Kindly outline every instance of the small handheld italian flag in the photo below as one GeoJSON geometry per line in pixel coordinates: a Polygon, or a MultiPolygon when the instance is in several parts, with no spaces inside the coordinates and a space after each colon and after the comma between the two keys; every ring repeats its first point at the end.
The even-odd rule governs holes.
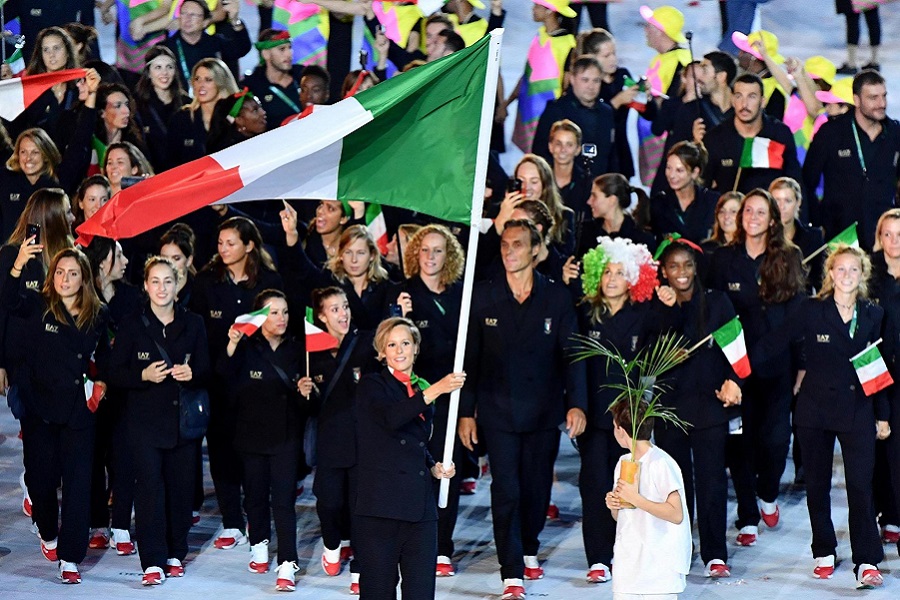
{"type": "Polygon", "coordinates": [[[716,343],[720,346],[729,362],[738,376],[744,379],[751,374],[751,368],[746,348],[745,340],[741,324],[738,318],[736,317],[712,333],[716,343]]]}
{"type": "Polygon", "coordinates": [[[306,352],[314,352],[335,349],[340,345],[337,339],[314,324],[314,317],[312,308],[306,307],[306,314],[305,330],[306,352]]]}
{"type": "Polygon", "coordinates": [[[386,256],[388,249],[388,237],[385,219],[380,204],[370,203],[366,205],[365,216],[366,225],[376,244],[382,256],[386,256]]]}
{"type": "Polygon", "coordinates": [[[783,155],[786,147],[785,145],[770,139],[761,137],[745,138],[739,165],[742,168],[761,168],[782,169],[784,165],[783,155]]]}
{"type": "Polygon", "coordinates": [[[20,74],[25,70],[26,66],[21,48],[16,48],[14,53],[3,62],[9,65],[13,76],[16,76],[20,74]]]}
{"type": "Polygon", "coordinates": [[[270,305],[267,305],[256,311],[238,316],[235,321],[233,326],[236,330],[240,331],[246,336],[252,336],[261,326],[266,320],[270,311],[270,305]]]}
{"type": "Polygon", "coordinates": [[[882,340],[878,340],[850,359],[855,369],[865,394],[869,396],[889,386],[894,382],[876,345],[882,340]]]}
{"type": "Polygon", "coordinates": [[[827,246],[832,250],[841,244],[845,244],[851,247],[859,248],[859,242],[857,232],[857,222],[855,222],[827,242],[827,246]]]}

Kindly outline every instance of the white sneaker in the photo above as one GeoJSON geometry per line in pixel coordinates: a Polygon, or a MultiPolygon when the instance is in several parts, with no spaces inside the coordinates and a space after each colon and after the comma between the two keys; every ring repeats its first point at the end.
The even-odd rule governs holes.
{"type": "Polygon", "coordinates": [[[268,550],[269,540],[265,540],[250,547],[251,559],[248,568],[250,572],[261,574],[267,573],[269,569],[269,555],[268,550]]]}
{"type": "Polygon", "coordinates": [[[214,542],[214,547],[220,549],[229,549],[239,545],[246,544],[248,541],[246,537],[239,529],[232,528],[228,528],[223,530],[214,542]]]}
{"type": "Polygon", "coordinates": [[[77,584],[81,583],[81,579],[77,564],[61,560],[59,563],[59,579],[66,584],[77,584]]]}
{"type": "Polygon", "coordinates": [[[115,547],[117,554],[122,556],[135,554],[136,550],[135,545],[131,540],[129,531],[127,530],[113,528],[111,531],[111,544],[115,547]]]}
{"type": "Polygon", "coordinates": [[[300,570],[296,563],[285,561],[279,565],[276,571],[276,591],[295,591],[296,583],[296,573],[300,570]]]}

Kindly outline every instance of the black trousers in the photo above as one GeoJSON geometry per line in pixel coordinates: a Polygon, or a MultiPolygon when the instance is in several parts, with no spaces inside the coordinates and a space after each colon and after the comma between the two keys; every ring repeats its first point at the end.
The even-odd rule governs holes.
{"type": "MultiPolygon", "coordinates": [[[[888,470],[892,492],[892,497],[895,503],[891,515],[896,517],[900,522],[900,434],[900,399],[895,398],[891,398],[891,411],[890,424],[892,432],[888,439],[884,441],[884,448],[888,466],[888,470]]],[[[881,523],[884,524],[900,524],[895,522],[893,523],[881,523]]],[[[879,474],[885,471],[877,470],[879,474]]],[[[876,479],[882,479],[884,476],[880,476],[876,479]]]]}
{"type": "Polygon", "coordinates": [[[524,577],[524,555],[535,556],[539,549],[539,536],[545,524],[553,480],[553,466],[559,449],[560,431],[555,429],[523,433],[517,433],[485,428],[484,434],[492,472],[491,497],[491,506],[494,534],[503,579],[524,577]]]}
{"type": "MultiPolygon", "coordinates": [[[[438,556],[452,557],[454,549],[453,535],[458,516],[460,493],[459,485],[462,479],[467,476],[463,474],[463,463],[472,461],[468,451],[457,438],[454,446],[453,461],[456,466],[456,475],[450,479],[447,508],[438,508],[438,556]]],[[[429,451],[434,459],[439,462],[443,461],[444,455],[444,447],[449,407],[443,402],[437,409],[433,423],[432,434],[428,444],[429,451]]],[[[440,480],[434,480],[435,498],[439,498],[440,480]]]]}
{"type": "Polygon", "coordinates": [[[681,469],[685,485],[686,504],[692,524],[696,522],[699,532],[701,558],[705,564],[714,559],[726,561],[728,556],[726,539],[727,519],[727,480],[725,460],[725,449],[728,435],[728,422],[707,428],[699,429],[690,428],[687,434],[673,426],[660,426],[655,429],[655,442],[674,459],[681,469]],[[696,501],[696,518],[694,509],[696,501]]]}
{"type": "Polygon", "coordinates": [[[751,376],[744,385],[742,409],[743,433],[728,444],[728,462],[738,502],[738,514],[737,527],[757,526],[760,518],[756,497],[766,502],[773,502],[778,498],[781,478],[785,470],[791,434],[790,414],[791,386],[789,373],[782,376],[769,378],[751,376]]]}
{"type": "MultiPolygon", "coordinates": [[[[898,479],[894,474],[900,470],[900,462],[897,462],[900,455],[895,452],[892,458],[890,450],[891,442],[890,438],[886,440],[877,440],[875,444],[875,461],[874,472],[882,474],[886,473],[890,476],[873,477],[873,497],[875,513],[878,517],[878,521],[881,526],[890,525],[900,525],[900,513],[898,513],[898,503],[895,490],[899,489],[896,485],[894,480],[898,479]]],[[[892,438],[894,436],[892,427],[892,438]]]]}
{"type": "MultiPolygon", "coordinates": [[[[878,7],[862,13],[865,19],[869,34],[870,46],[879,46],[881,42],[881,25],[878,7]]],[[[856,13],[852,11],[848,11],[845,15],[846,19],[846,37],[848,45],[858,45],[860,38],[860,13],[856,13]]]]}
{"type": "Polygon", "coordinates": [[[233,413],[223,393],[210,389],[211,404],[211,419],[206,436],[211,478],[212,478],[224,528],[244,530],[245,524],[241,502],[242,462],[239,454],[234,447],[235,426],[233,413]]]}
{"type": "Polygon", "coordinates": [[[836,554],[837,543],[834,527],[831,517],[831,486],[834,444],[836,439],[840,444],[844,465],[848,504],[850,543],[853,563],[858,566],[863,563],[877,565],[884,557],[874,513],[872,494],[872,483],[874,470],[875,442],[874,422],[867,427],[863,426],[851,432],[837,432],[798,426],[798,437],[801,444],[805,463],[807,502],[812,532],[812,551],[814,558],[836,554]]]}
{"type": "Polygon", "coordinates": [[[297,520],[295,506],[295,496],[296,484],[294,477],[297,468],[299,440],[291,440],[272,454],[261,454],[241,452],[244,479],[245,507],[249,528],[248,532],[250,543],[254,545],[271,538],[271,522],[270,518],[274,518],[276,535],[278,539],[278,564],[286,561],[297,562],[297,520]]]}
{"type": "MultiPolygon", "coordinates": [[[[351,510],[355,503],[357,485],[356,466],[344,468],[320,466],[316,467],[313,490],[316,497],[316,508],[320,523],[324,546],[333,550],[339,548],[342,539],[349,539],[356,553],[355,517],[351,510]]],[[[350,572],[359,572],[358,560],[353,560],[350,564],[350,572]]]]}
{"type": "Polygon", "coordinates": [[[579,30],[583,6],[587,10],[591,23],[592,27],[605,29],[609,31],[609,27],[607,15],[607,4],[604,2],[590,2],[586,3],[578,2],[572,2],[570,5],[576,14],[574,18],[564,17],[561,20],[561,26],[571,33],[577,36],[579,30]]]}
{"type": "Polygon", "coordinates": [[[409,522],[385,518],[355,515],[356,535],[354,542],[354,551],[360,564],[360,600],[395,600],[399,574],[402,579],[401,587],[402,597],[417,600],[433,599],[435,594],[435,576],[437,530],[436,521],[409,522]]]}
{"type": "Polygon", "coordinates": [[[97,420],[91,492],[91,528],[99,528],[112,527],[117,529],[130,530],[134,497],[134,474],[131,462],[131,451],[121,398],[117,399],[107,397],[100,404],[96,414],[97,420]],[[110,495],[113,501],[111,515],[109,505],[110,495]]]}
{"type": "Polygon", "coordinates": [[[58,559],[79,564],[86,556],[90,522],[90,504],[91,470],[95,431],[93,425],[84,429],[72,429],[65,425],[51,424],[26,413],[21,420],[25,461],[25,481],[32,503],[33,519],[39,530],[41,538],[46,541],[58,540],[57,551],[58,559]],[[56,494],[61,482],[63,490],[61,510],[56,494]]]}
{"type": "Polygon", "coordinates": [[[578,445],[581,458],[581,469],[579,475],[579,486],[582,502],[583,519],[582,532],[588,567],[599,562],[609,566],[612,560],[616,529],[616,524],[605,504],[605,495],[614,488],[614,470],[619,458],[625,451],[615,439],[612,431],[598,428],[589,424],[583,434],[578,437],[578,445]]]}
{"type": "Polygon", "coordinates": [[[199,450],[199,441],[184,442],[171,449],[155,448],[143,442],[138,434],[132,436],[132,453],[135,476],[135,529],[142,570],[152,566],[164,568],[168,558],[175,558],[183,561],[188,552],[187,536],[192,524],[192,503],[196,454],[199,450]]]}

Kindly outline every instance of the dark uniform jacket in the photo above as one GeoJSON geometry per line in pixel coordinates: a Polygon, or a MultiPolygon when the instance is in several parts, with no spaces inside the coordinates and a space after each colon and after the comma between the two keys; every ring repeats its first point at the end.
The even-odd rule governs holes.
{"type": "Polygon", "coordinates": [[[895,119],[882,120],[883,130],[873,143],[867,134],[856,127],[853,110],[824,123],[814,137],[804,161],[803,174],[806,190],[816,190],[820,180],[824,175],[824,190],[820,206],[813,214],[817,215],[828,239],[838,234],[853,223],[858,222],[858,234],[861,245],[868,250],[873,247],[877,220],[883,212],[894,206],[900,165],[900,125],[895,119]],[[853,130],[857,129],[866,169],[863,169],[853,130]]]}
{"type": "Polygon", "coordinates": [[[242,80],[241,86],[249,89],[257,99],[266,113],[267,119],[267,130],[271,130],[279,126],[285,118],[302,112],[299,84],[304,66],[294,64],[291,69],[293,79],[290,85],[286,87],[271,83],[267,78],[265,65],[257,66],[253,72],[242,80]],[[288,99],[287,103],[284,98],[288,99]]]}
{"type": "Polygon", "coordinates": [[[176,58],[176,71],[184,89],[189,89],[191,73],[196,63],[205,58],[220,58],[228,64],[246,55],[251,50],[251,43],[246,26],[237,32],[227,22],[217,24],[217,33],[213,35],[203,32],[199,41],[193,45],[184,41],[179,33],[167,38],[162,44],[171,50],[176,58]]]}
{"type": "Polygon", "coordinates": [[[432,427],[433,407],[425,404],[423,394],[419,390],[411,399],[404,384],[399,381],[386,369],[364,376],[360,382],[357,394],[357,431],[359,455],[358,464],[358,489],[355,510],[357,515],[387,518],[410,522],[437,521],[437,507],[430,470],[434,463],[427,449],[432,427]]]}
{"type": "Polygon", "coordinates": [[[694,189],[694,199],[685,211],[681,209],[679,201],[675,193],[666,185],[665,190],[651,199],[650,205],[652,230],[658,241],[663,240],[668,233],[676,233],[697,244],[710,237],[715,220],[715,209],[720,193],[695,184],[694,189]]]}
{"type": "Polygon", "coordinates": [[[130,434],[151,447],[170,449],[182,443],[179,433],[179,387],[196,388],[205,386],[211,373],[211,367],[203,320],[197,315],[176,306],[174,321],[164,326],[156,317],[147,303],[139,314],[119,324],[110,364],[109,383],[128,392],[125,412],[130,434]],[[165,349],[173,364],[190,364],[192,372],[192,381],[179,383],[170,376],[158,384],[142,380],[142,371],[152,363],[163,360],[157,344],[165,349]],[[147,319],[148,325],[144,325],[141,315],[147,319]]]}
{"type": "Polygon", "coordinates": [[[483,427],[519,433],[553,429],[565,421],[567,410],[573,408],[587,409],[585,364],[571,361],[568,350],[574,345],[573,336],[579,332],[576,314],[569,291],[563,286],[535,272],[531,296],[520,305],[510,290],[505,277],[477,284],[473,294],[468,332],[465,367],[468,382],[461,392],[460,417],[476,417],[483,427]]]}
{"type": "Polygon", "coordinates": [[[570,91],[559,98],[548,103],[538,122],[532,147],[534,153],[544,158],[552,165],[552,158],[549,151],[549,134],[553,123],[563,119],[570,119],[582,129],[582,142],[586,144],[597,144],[597,155],[593,160],[592,172],[595,176],[610,172],[617,172],[619,168],[618,150],[615,144],[615,116],[611,107],[599,99],[590,107],[584,106],[570,91]]]}

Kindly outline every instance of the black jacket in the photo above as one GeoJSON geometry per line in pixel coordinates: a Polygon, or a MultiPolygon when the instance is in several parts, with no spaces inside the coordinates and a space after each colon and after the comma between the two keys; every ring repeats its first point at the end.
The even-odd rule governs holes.
{"type": "Polygon", "coordinates": [[[549,152],[549,135],[552,124],[563,119],[570,119],[582,129],[582,142],[586,144],[597,144],[597,155],[593,160],[592,174],[598,175],[619,170],[618,150],[615,144],[615,116],[611,107],[599,99],[590,107],[585,106],[569,91],[559,98],[548,103],[538,122],[532,147],[534,153],[544,158],[552,165],[552,158],[549,152]]]}
{"type": "Polygon", "coordinates": [[[575,255],[579,258],[598,245],[597,238],[603,236],[611,237],[612,239],[625,238],[637,244],[644,244],[652,254],[656,248],[656,241],[651,233],[638,228],[630,214],[625,216],[619,231],[611,233],[605,231],[602,219],[591,219],[581,223],[581,230],[578,237],[578,244],[575,255]]]}
{"type": "Polygon", "coordinates": [[[252,73],[244,78],[241,82],[241,87],[247,87],[259,101],[267,116],[267,130],[272,130],[279,126],[285,118],[302,112],[299,85],[303,69],[302,65],[294,64],[291,71],[292,79],[291,84],[286,88],[270,82],[265,75],[266,65],[257,66],[252,73]],[[289,102],[283,100],[282,95],[287,98],[289,102]]]}
{"type": "MultiPolygon", "coordinates": [[[[733,189],[737,176],[745,139],[735,130],[734,119],[729,119],[707,132],[704,142],[709,153],[709,161],[703,176],[704,181],[721,193],[733,189]]],[[[770,139],[785,146],[783,153],[783,169],[763,168],[741,168],[737,191],[746,193],[755,188],[768,189],[770,183],[778,177],[786,176],[802,182],[802,172],[797,156],[795,141],[789,128],[780,121],[763,113],[763,128],[756,137],[770,139]]]]}
{"type": "Polygon", "coordinates": [[[66,425],[73,429],[85,429],[94,425],[94,415],[87,407],[83,377],[91,372],[90,363],[93,357],[97,373],[95,380],[104,380],[108,374],[109,345],[107,336],[108,310],[104,305],[92,323],[83,330],[77,327],[73,318],[66,313],[65,323],[59,321],[50,313],[42,296],[37,296],[26,287],[27,281],[7,275],[0,288],[0,302],[7,313],[19,322],[18,329],[23,335],[15,342],[20,345],[22,360],[17,378],[21,398],[27,414],[53,424],[66,425]]]}
{"type": "Polygon", "coordinates": [[[827,299],[807,299],[792,311],[784,326],[760,341],[750,355],[752,364],[781,354],[785,345],[795,339],[801,339],[807,373],[803,380],[797,399],[794,420],[797,426],[841,432],[865,431],[874,436],[875,420],[889,420],[889,411],[886,391],[882,390],[870,397],[866,396],[850,358],[880,338],[884,312],[882,308],[866,300],[857,301],[857,329],[853,338],[849,337],[849,323],[844,323],[833,300],[827,299]]]}
{"type": "Polygon", "coordinates": [[[665,190],[650,200],[651,225],[658,242],[663,240],[668,233],[676,233],[697,244],[710,237],[715,220],[715,209],[720,193],[695,184],[694,189],[694,199],[685,211],[681,209],[679,201],[675,193],[666,185],[665,190]]]}
{"type": "MultiPolygon", "coordinates": [[[[615,144],[618,157],[619,171],[629,180],[634,174],[634,161],[627,135],[627,121],[630,109],[626,104],[614,110],[615,130],[615,144]]],[[[601,82],[600,99],[611,107],[611,99],[624,89],[625,78],[632,76],[626,68],[619,67],[614,75],[612,83],[601,82]]]]}
{"type": "Polygon", "coordinates": [[[284,339],[274,351],[261,333],[257,333],[250,337],[241,339],[232,357],[222,354],[217,365],[218,374],[228,382],[236,419],[234,445],[237,450],[250,453],[265,454],[274,454],[287,442],[301,440],[305,419],[310,407],[310,401],[299,394],[296,384],[304,373],[304,345],[292,338],[284,339]],[[278,373],[273,364],[280,368],[287,380],[278,373]]]}
{"type": "Polygon", "coordinates": [[[535,272],[531,296],[522,304],[517,303],[504,277],[477,284],[473,294],[468,332],[465,367],[467,378],[460,400],[460,417],[477,417],[481,426],[513,432],[530,432],[555,428],[565,421],[567,410],[573,408],[587,409],[586,377],[584,363],[571,361],[569,350],[573,345],[573,336],[579,332],[576,313],[568,289],[535,272]]]}
{"type": "Polygon", "coordinates": [[[172,448],[182,443],[179,433],[179,385],[190,388],[205,387],[211,373],[211,367],[203,320],[197,315],[176,306],[174,320],[165,326],[155,317],[148,303],[140,313],[120,324],[110,362],[109,383],[127,392],[125,412],[130,434],[149,446],[157,448],[172,448]],[[164,360],[156,344],[163,346],[171,361],[180,364],[189,363],[192,370],[192,381],[179,384],[170,376],[160,383],[142,382],[142,371],[151,363],[164,360]],[[140,316],[146,317],[149,326],[145,326],[140,316]]]}
{"type": "Polygon", "coordinates": [[[251,48],[251,42],[247,28],[243,27],[240,31],[235,31],[228,23],[217,24],[217,33],[213,35],[203,32],[199,41],[193,45],[184,41],[179,33],[167,38],[162,44],[171,50],[176,58],[176,70],[184,89],[189,89],[191,72],[198,61],[204,58],[219,58],[228,63],[235,61],[247,54],[251,48]]]}
{"type": "Polygon", "coordinates": [[[344,338],[336,356],[329,351],[310,352],[310,374],[317,388],[312,398],[313,408],[318,412],[317,433],[317,465],[329,468],[347,468],[356,464],[356,397],[358,385],[362,376],[380,370],[373,346],[373,332],[351,330],[344,338]],[[338,365],[349,352],[345,365],[335,381],[338,365]]]}
{"type": "Polygon", "coordinates": [[[166,168],[173,168],[207,155],[206,149],[207,131],[203,123],[202,112],[199,108],[192,113],[188,107],[184,106],[173,114],[168,122],[166,144],[166,168]]]}
{"type": "Polygon", "coordinates": [[[430,470],[434,463],[426,447],[432,429],[433,407],[425,404],[421,390],[410,398],[404,385],[393,376],[387,368],[380,372],[367,375],[361,379],[357,394],[358,484],[355,511],[357,515],[387,518],[410,522],[437,521],[437,506],[430,470]]]}
{"type": "Polygon", "coordinates": [[[856,114],[852,111],[824,123],[816,134],[808,150],[803,167],[803,177],[807,191],[815,191],[824,176],[824,191],[819,208],[815,211],[828,239],[838,234],[854,222],[858,222],[858,234],[861,245],[868,250],[873,247],[877,220],[883,212],[894,206],[900,165],[900,125],[895,119],[882,120],[883,130],[874,142],[869,141],[867,133],[857,130],[866,166],[863,170],[854,134],[856,114]]]}

